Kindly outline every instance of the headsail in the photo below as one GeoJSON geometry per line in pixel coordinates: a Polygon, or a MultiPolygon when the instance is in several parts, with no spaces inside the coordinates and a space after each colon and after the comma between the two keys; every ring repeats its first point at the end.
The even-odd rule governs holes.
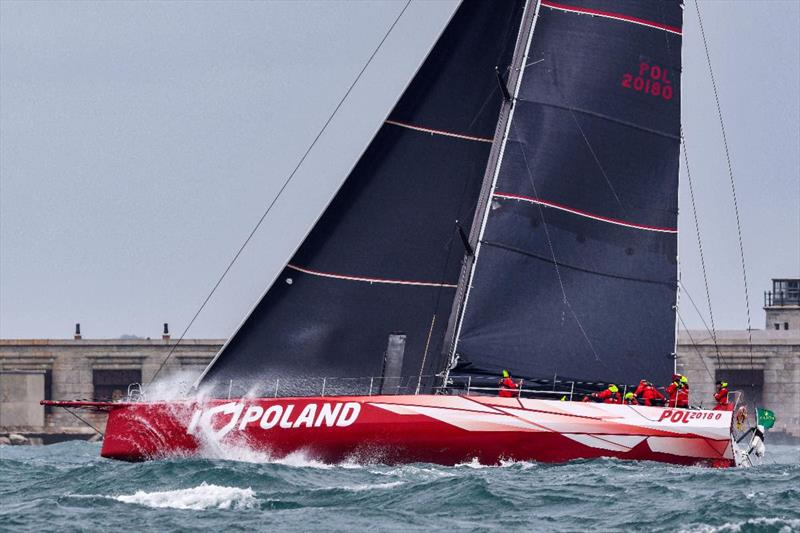
{"type": "Polygon", "coordinates": [[[460,7],[392,112],[333,200],[282,273],[204,374],[203,383],[236,382],[237,388],[257,384],[263,377],[328,376],[373,376],[381,373],[389,335],[399,331],[406,334],[402,375],[428,374],[438,369],[444,333],[458,279],[463,248],[455,228],[458,220],[467,232],[478,199],[503,97],[495,69],[506,72],[514,52],[524,3],[467,0],[460,7]]]}
{"type": "Polygon", "coordinates": [[[497,373],[505,367],[518,376],[543,377],[561,376],[592,380],[613,380],[632,383],[639,379],[666,380],[673,367],[677,265],[677,206],[680,126],[680,87],[682,7],[680,1],[632,0],[610,3],[597,0],[565,0],[565,4],[541,0],[524,76],[478,242],[475,260],[454,345],[464,371],[497,373]]]}

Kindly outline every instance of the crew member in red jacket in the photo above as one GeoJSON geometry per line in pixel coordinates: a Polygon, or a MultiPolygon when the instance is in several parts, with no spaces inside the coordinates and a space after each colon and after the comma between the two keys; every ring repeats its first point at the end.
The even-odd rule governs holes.
{"type": "Polygon", "coordinates": [[[606,389],[598,393],[593,393],[583,398],[584,403],[592,401],[605,403],[618,404],[622,403],[622,398],[617,386],[611,383],[606,389]]]}
{"type": "Polygon", "coordinates": [[[667,392],[669,395],[668,407],[687,408],[689,407],[689,389],[688,380],[686,377],[679,374],[673,374],[673,381],[667,388],[667,392]]]}
{"type": "Polygon", "coordinates": [[[666,397],[659,391],[656,388],[651,382],[642,379],[633,394],[640,400],[643,405],[650,406],[660,406],[666,404],[666,397]]]}
{"type": "Polygon", "coordinates": [[[507,370],[502,370],[502,377],[499,382],[500,389],[499,394],[500,397],[512,397],[516,396],[515,390],[519,388],[518,384],[514,382],[507,370]]]}
{"type": "Polygon", "coordinates": [[[714,395],[714,399],[715,399],[717,403],[714,410],[732,410],[731,406],[729,402],[729,396],[728,383],[722,380],[716,382],[717,391],[714,395]]]}

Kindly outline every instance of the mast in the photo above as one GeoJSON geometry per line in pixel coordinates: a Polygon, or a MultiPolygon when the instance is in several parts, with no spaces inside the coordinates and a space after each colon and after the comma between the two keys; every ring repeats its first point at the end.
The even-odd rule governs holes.
{"type": "MultiPolygon", "coordinates": [[[[449,373],[455,362],[457,344],[464,308],[468,299],[474,269],[481,247],[481,241],[488,217],[490,201],[494,190],[509,133],[515,106],[525,69],[540,5],[539,0],[528,0],[524,10],[512,62],[508,68],[509,76],[506,84],[514,88],[512,97],[504,99],[494,138],[492,150],[485,174],[479,202],[477,206],[469,239],[470,248],[474,253],[466,253],[446,335],[446,344],[447,350],[443,384],[446,385],[449,373]]],[[[501,77],[498,70],[498,83],[504,83],[501,77]]]]}

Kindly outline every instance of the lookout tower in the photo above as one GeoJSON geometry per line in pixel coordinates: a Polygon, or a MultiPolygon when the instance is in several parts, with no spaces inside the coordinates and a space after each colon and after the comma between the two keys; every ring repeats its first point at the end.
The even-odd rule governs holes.
{"type": "Polygon", "coordinates": [[[779,279],[772,278],[772,291],[764,291],[764,308],[766,315],[766,330],[800,330],[800,279],[796,278],[790,279],[785,278],[779,279]]]}

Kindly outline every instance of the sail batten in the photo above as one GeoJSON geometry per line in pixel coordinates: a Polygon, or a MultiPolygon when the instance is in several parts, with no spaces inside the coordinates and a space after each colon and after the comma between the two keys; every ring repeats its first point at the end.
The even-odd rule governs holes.
{"type": "Polygon", "coordinates": [[[395,279],[390,279],[375,277],[358,276],[328,272],[323,272],[305,268],[292,264],[288,264],[286,268],[310,275],[326,278],[338,280],[360,282],[372,284],[375,283],[379,284],[400,285],[424,287],[432,287],[455,288],[455,284],[438,283],[432,282],[419,281],[395,279]]]}
{"type": "Polygon", "coordinates": [[[434,135],[441,135],[443,136],[472,141],[481,142],[492,143],[493,139],[485,137],[479,137],[467,135],[459,133],[430,128],[417,125],[408,124],[393,120],[386,120],[385,123],[417,131],[434,135]]]}
{"type": "Polygon", "coordinates": [[[586,7],[581,7],[560,3],[552,2],[548,0],[542,0],[541,5],[548,8],[570,13],[581,14],[600,17],[618,21],[631,23],[655,29],[662,30],[678,35],[682,35],[682,30],[680,27],[672,26],[654,21],[614,12],[586,7]]]}
{"type": "Polygon", "coordinates": [[[590,219],[611,224],[639,230],[677,234],[677,228],[668,228],[639,224],[633,222],[605,217],[539,198],[536,198],[520,195],[511,194],[497,191],[493,195],[494,198],[498,198],[521,201],[543,206],[559,210],[590,219]]]}

